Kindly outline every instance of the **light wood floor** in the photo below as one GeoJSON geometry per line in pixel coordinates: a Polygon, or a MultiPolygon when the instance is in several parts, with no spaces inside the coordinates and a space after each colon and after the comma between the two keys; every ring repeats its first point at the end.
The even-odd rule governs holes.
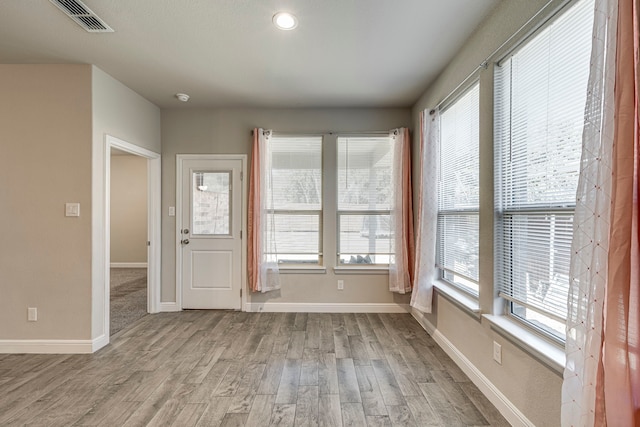
{"type": "Polygon", "coordinates": [[[93,355],[0,355],[0,425],[85,426],[141,426],[145,425],[168,426],[412,426],[509,425],[498,412],[413,319],[408,314],[356,314],[248,313],[221,311],[187,311],[146,316],[130,327],[113,336],[111,344],[93,355]]]}

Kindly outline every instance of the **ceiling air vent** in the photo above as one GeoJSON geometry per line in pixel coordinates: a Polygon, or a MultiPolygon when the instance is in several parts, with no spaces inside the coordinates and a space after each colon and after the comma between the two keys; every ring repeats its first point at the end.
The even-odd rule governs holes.
{"type": "Polygon", "coordinates": [[[50,1],[88,32],[112,32],[115,31],[105,23],[90,9],[79,0],[50,0],[50,1]]]}

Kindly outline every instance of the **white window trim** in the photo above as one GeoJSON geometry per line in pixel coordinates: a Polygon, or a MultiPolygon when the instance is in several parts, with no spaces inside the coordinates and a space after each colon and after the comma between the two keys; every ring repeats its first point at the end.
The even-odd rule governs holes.
{"type": "Polygon", "coordinates": [[[279,264],[279,273],[282,274],[326,274],[326,267],[319,265],[301,266],[297,266],[293,264],[279,264]]]}
{"type": "Polygon", "coordinates": [[[459,288],[459,287],[441,279],[434,282],[434,286],[439,295],[446,299],[473,317],[477,318],[479,320],[481,316],[481,311],[478,299],[473,297],[459,288]]]}
{"type": "Polygon", "coordinates": [[[562,375],[565,368],[566,358],[564,346],[557,342],[553,342],[541,334],[534,333],[526,324],[513,319],[508,315],[482,314],[478,301],[459,291],[457,287],[443,281],[439,280],[434,282],[434,286],[438,294],[467,314],[481,322],[487,321],[491,329],[539,362],[557,374],[562,375]]]}
{"type": "Polygon", "coordinates": [[[327,274],[328,269],[337,275],[347,274],[352,275],[388,275],[389,269],[387,264],[339,264],[339,257],[337,245],[338,239],[337,233],[338,223],[338,216],[337,201],[332,200],[333,195],[330,191],[337,183],[337,177],[328,175],[337,165],[337,137],[342,136],[382,136],[386,131],[367,131],[355,133],[347,132],[334,133],[330,132],[307,133],[274,131],[274,135],[290,137],[303,136],[319,136],[323,137],[322,160],[322,188],[323,200],[320,212],[320,244],[321,249],[319,264],[310,264],[282,263],[278,265],[280,274],[293,274],[297,275],[318,274],[327,274]],[[336,218],[332,228],[326,230],[327,212],[336,218]],[[334,243],[335,247],[330,250],[335,251],[336,257],[326,256],[326,249],[334,243]]]}
{"type": "Polygon", "coordinates": [[[352,265],[346,264],[332,268],[335,274],[353,274],[382,275],[388,275],[389,270],[387,265],[378,265],[377,268],[375,264],[365,264],[365,266],[354,264],[352,265]]]}

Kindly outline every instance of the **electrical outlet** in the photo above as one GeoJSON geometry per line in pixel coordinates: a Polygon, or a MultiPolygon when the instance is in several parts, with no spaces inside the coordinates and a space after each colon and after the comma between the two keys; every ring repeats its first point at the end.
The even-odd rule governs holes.
{"type": "Polygon", "coordinates": [[[28,307],[28,321],[32,321],[33,322],[37,321],[37,309],[38,308],[28,307]]]}
{"type": "Polygon", "coordinates": [[[337,282],[337,286],[338,290],[343,290],[344,288],[344,280],[338,280],[337,282]]]}
{"type": "Polygon", "coordinates": [[[502,363],[502,358],[501,345],[495,341],[493,343],[493,358],[497,363],[501,365],[502,363]]]}

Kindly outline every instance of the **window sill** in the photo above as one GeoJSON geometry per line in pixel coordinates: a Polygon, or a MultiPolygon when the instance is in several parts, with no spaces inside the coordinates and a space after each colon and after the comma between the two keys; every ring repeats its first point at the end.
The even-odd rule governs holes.
{"type": "Polygon", "coordinates": [[[279,273],[282,274],[326,274],[326,267],[322,266],[315,265],[313,266],[279,266],[279,273]]]}
{"type": "Polygon", "coordinates": [[[388,267],[384,266],[377,266],[379,267],[371,266],[357,266],[338,266],[333,269],[335,274],[363,274],[376,275],[378,274],[383,275],[387,275],[389,271],[388,267]]]}
{"type": "Polygon", "coordinates": [[[489,321],[492,329],[518,347],[529,354],[541,363],[548,367],[560,375],[563,375],[566,359],[564,348],[558,345],[554,344],[515,322],[504,315],[492,315],[484,314],[482,317],[489,321]]]}
{"type": "Polygon", "coordinates": [[[443,281],[438,280],[433,284],[439,294],[450,302],[457,306],[468,314],[480,320],[481,312],[478,300],[475,299],[459,290],[455,287],[443,281]]]}

